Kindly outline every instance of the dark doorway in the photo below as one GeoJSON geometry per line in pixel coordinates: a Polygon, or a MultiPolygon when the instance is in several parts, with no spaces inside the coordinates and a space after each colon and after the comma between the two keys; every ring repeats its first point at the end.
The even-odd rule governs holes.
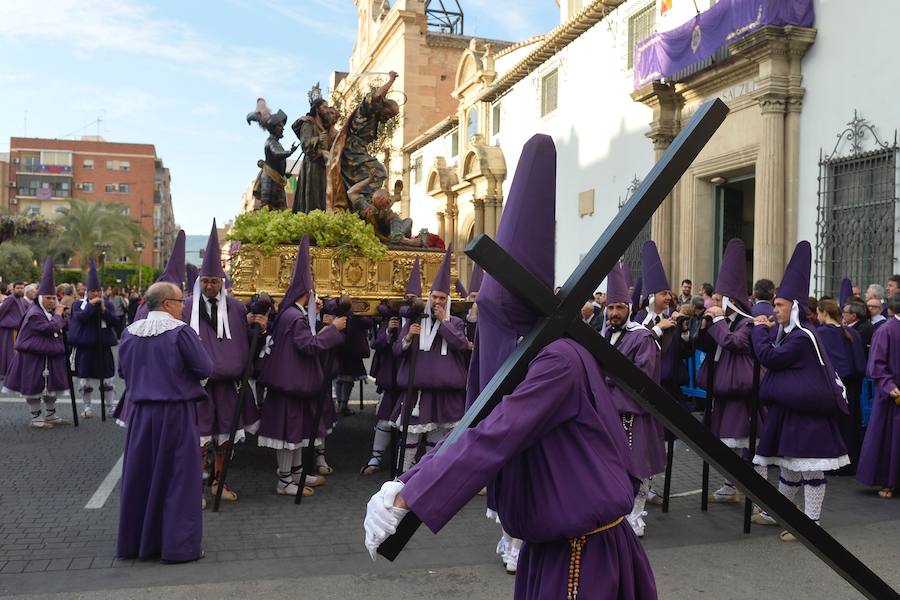
{"type": "Polygon", "coordinates": [[[723,252],[729,240],[736,238],[742,239],[746,247],[747,281],[747,291],[752,290],[754,221],[755,193],[755,180],[753,176],[733,178],[716,184],[714,198],[714,212],[713,261],[714,280],[717,276],[723,252]]]}

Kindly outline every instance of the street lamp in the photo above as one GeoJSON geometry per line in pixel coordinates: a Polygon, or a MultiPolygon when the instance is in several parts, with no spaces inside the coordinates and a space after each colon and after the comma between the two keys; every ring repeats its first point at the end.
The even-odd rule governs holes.
{"type": "Polygon", "coordinates": [[[145,248],[143,242],[139,241],[134,241],[133,244],[136,251],[138,255],[138,289],[142,292],[142,253],[145,248]]]}
{"type": "Polygon", "coordinates": [[[104,242],[98,242],[100,241],[94,243],[95,248],[99,251],[101,262],[101,279],[105,281],[105,273],[106,259],[107,251],[111,248],[111,244],[104,242]]]}

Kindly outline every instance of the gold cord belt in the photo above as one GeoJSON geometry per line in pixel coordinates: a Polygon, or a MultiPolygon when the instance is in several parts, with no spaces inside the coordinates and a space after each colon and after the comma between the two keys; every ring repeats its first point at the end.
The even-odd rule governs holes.
{"type": "Polygon", "coordinates": [[[623,516],[610,523],[599,527],[585,534],[569,540],[570,550],[570,556],[567,589],[568,591],[567,600],[576,600],[578,595],[579,587],[581,560],[581,554],[588,537],[601,533],[617,526],[626,518],[623,516]]]}

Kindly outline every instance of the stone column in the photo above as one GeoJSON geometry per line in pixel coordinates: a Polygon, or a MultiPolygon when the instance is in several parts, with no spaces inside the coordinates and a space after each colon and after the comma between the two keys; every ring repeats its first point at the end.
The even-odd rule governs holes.
{"type": "Polygon", "coordinates": [[[799,172],[800,150],[799,146],[800,114],[802,106],[802,98],[790,98],[786,103],[786,110],[784,130],[785,191],[784,204],[784,244],[782,260],[785,265],[790,257],[797,242],[799,195],[799,172]]]}
{"type": "Polygon", "coordinates": [[[445,232],[447,235],[444,239],[449,244],[453,244],[454,253],[460,252],[457,231],[458,210],[455,204],[455,199],[451,200],[449,197],[445,213],[445,232]]]}
{"type": "MultiPolygon", "coordinates": [[[[684,101],[681,95],[675,91],[674,85],[654,82],[632,93],[632,98],[636,101],[642,102],[653,110],[653,120],[650,124],[650,129],[645,135],[653,142],[656,161],[660,158],[680,129],[680,112],[684,101]]],[[[651,219],[651,238],[656,242],[663,265],[670,278],[674,275],[672,269],[675,262],[673,254],[673,238],[674,230],[673,207],[675,192],[673,188],[673,193],[666,197],[651,219]]]]}
{"type": "Polygon", "coordinates": [[[447,241],[445,219],[445,212],[439,211],[436,213],[438,225],[438,236],[447,241]]]}
{"type": "Polygon", "coordinates": [[[497,229],[496,200],[493,196],[489,196],[483,199],[484,205],[484,233],[495,239],[497,229]]]}
{"type": "Polygon", "coordinates": [[[759,102],[762,115],[762,132],[756,168],[757,179],[754,218],[754,258],[753,279],[767,278],[777,282],[782,274],[785,263],[785,212],[784,208],[785,194],[785,114],[786,102],[783,96],[768,94],[760,97],[759,102]]]}
{"type": "Polygon", "coordinates": [[[473,198],[471,202],[472,202],[474,210],[474,235],[477,236],[485,233],[485,211],[484,200],[479,198],[473,198]]]}

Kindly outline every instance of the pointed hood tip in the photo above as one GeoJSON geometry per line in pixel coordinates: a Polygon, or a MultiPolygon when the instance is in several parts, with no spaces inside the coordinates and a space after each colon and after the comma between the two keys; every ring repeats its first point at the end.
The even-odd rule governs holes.
{"type": "Polygon", "coordinates": [[[647,295],[671,289],[663,264],[656,245],[654,241],[648,240],[643,245],[641,249],[642,270],[643,288],[647,295]]]}
{"type": "Polygon", "coordinates": [[[224,281],[225,273],[221,263],[221,246],[219,242],[216,220],[214,219],[203,258],[203,261],[199,271],[201,276],[222,278],[224,281]]]}
{"type": "MultiPolygon", "coordinates": [[[[180,287],[184,284],[186,277],[186,258],[185,254],[186,236],[184,230],[179,230],[174,244],[164,270],[156,281],[159,282],[167,282],[180,287]]],[[[187,289],[192,289],[192,284],[187,289]]]]}
{"type": "Polygon", "coordinates": [[[418,298],[422,298],[422,284],[420,258],[416,256],[412,265],[406,287],[405,288],[405,295],[410,296],[414,296],[418,298]]]}
{"type": "Polygon", "coordinates": [[[304,235],[298,249],[291,281],[279,305],[279,311],[283,310],[308,292],[314,290],[314,283],[311,268],[309,249],[310,243],[308,235],[304,235]]]}
{"type": "Polygon", "coordinates": [[[624,275],[624,270],[620,263],[616,263],[607,276],[607,289],[606,293],[607,299],[607,305],[620,303],[629,304],[631,300],[626,279],[624,275]]]}
{"type": "Polygon", "coordinates": [[[482,282],[483,282],[484,272],[481,266],[476,264],[473,269],[468,290],[469,294],[479,292],[482,282]]]}
{"type": "Polygon", "coordinates": [[[443,259],[433,280],[430,291],[438,291],[450,294],[450,277],[452,254],[452,244],[449,244],[445,251],[443,259]]]}
{"type": "Polygon", "coordinates": [[[809,293],[812,256],[810,243],[804,240],[798,243],[785,269],[781,282],[776,291],[775,296],[792,302],[797,301],[801,309],[805,314],[809,293]]]}
{"type": "Polygon", "coordinates": [[[749,313],[751,309],[747,290],[746,249],[743,240],[735,238],[729,241],[723,255],[715,288],[717,293],[727,297],[743,311],[749,313]]]}
{"type": "Polygon", "coordinates": [[[839,299],[840,307],[845,306],[848,300],[853,294],[853,288],[851,279],[849,277],[845,277],[841,282],[839,294],[839,299]]]}
{"type": "Polygon", "coordinates": [[[45,260],[43,271],[37,292],[39,296],[50,295],[56,295],[56,289],[53,270],[53,260],[52,256],[48,256],[45,260]]]}
{"type": "Polygon", "coordinates": [[[88,280],[86,286],[86,290],[98,290],[102,289],[100,279],[97,272],[96,265],[94,258],[90,257],[89,261],[89,265],[88,280]]]}

